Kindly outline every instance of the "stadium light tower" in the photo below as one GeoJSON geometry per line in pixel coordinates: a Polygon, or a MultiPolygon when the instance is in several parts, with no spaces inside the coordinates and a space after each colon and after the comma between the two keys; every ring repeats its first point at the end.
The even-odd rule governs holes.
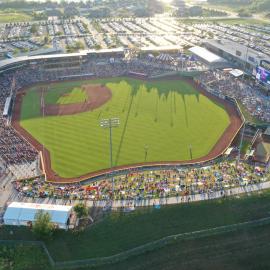
{"type": "Polygon", "coordinates": [[[238,155],[236,160],[236,164],[238,165],[240,161],[241,156],[241,152],[243,144],[245,129],[245,124],[246,126],[245,119],[242,127],[242,129],[241,136],[239,146],[238,155]]]}
{"type": "Polygon", "coordinates": [[[145,161],[146,161],[148,153],[149,146],[148,145],[144,145],[145,157],[145,161]]]}
{"type": "Polygon", "coordinates": [[[190,159],[192,160],[193,159],[192,150],[192,145],[190,143],[189,147],[190,159]]]}
{"type": "MultiPolygon", "coordinates": [[[[112,128],[118,127],[120,124],[120,119],[116,117],[115,118],[103,119],[100,121],[100,125],[102,128],[109,129],[110,139],[109,137],[110,143],[110,165],[111,169],[113,166],[112,149],[112,128]]],[[[114,180],[112,176],[112,193],[114,197],[114,180]]]]}

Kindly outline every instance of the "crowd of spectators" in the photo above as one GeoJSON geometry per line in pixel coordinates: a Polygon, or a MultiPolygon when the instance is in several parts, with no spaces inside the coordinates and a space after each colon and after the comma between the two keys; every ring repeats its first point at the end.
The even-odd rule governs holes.
{"type": "MultiPolygon", "coordinates": [[[[3,116],[3,112],[5,104],[7,97],[12,96],[11,89],[13,84],[14,86],[13,79],[14,73],[7,73],[1,74],[0,85],[0,157],[5,161],[6,165],[13,164],[19,164],[35,160],[37,155],[36,150],[26,141],[18,135],[16,131],[12,127],[12,126],[8,124],[8,120],[3,116]]],[[[24,71],[19,71],[16,77],[16,82],[20,85],[24,85],[25,75],[24,71]]]]}
{"type": "Polygon", "coordinates": [[[228,96],[234,98],[242,103],[249,114],[258,119],[262,121],[270,123],[270,96],[268,96],[257,86],[255,82],[248,81],[241,78],[237,78],[233,77],[230,73],[220,70],[206,72],[198,76],[197,78],[205,87],[205,89],[217,95],[228,96]]]}
{"type": "Polygon", "coordinates": [[[182,167],[165,170],[147,171],[132,171],[128,173],[117,176],[113,176],[114,184],[114,188],[112,188],[112,179],[109,175],[103,179],[93,182],[70,185],[56,185],[45,182],[41,179],[18,181],[14,183],[15,189],[23,196],[35,198],[48,198],[74,200],[105,200],[113,198],[118,200],[141,199],[153,199],[166,197],[201,194],[210,194],[217,191],[225,191],[233,187],[246,186],[259,183],[270,180],[270,173],[261,167],[255,167],[242,162],[237,164],[234,162],[223,162],[218,164],[214,164],[205,167],[181,168],[182,167]]]}

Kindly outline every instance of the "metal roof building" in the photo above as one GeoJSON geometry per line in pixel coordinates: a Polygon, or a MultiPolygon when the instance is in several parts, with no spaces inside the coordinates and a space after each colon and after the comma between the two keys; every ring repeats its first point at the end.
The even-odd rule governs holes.
{"type": "Polygon", "coordinates": [[[41,210],[50,214],[51,218],[51,222],[58,226],[59,228],[64,229],[68,229],[68,222],[72,208],[72,206],[61,205],[43,204],[28,203],[20,202],[12,202],[7,208],[3,217],[5,225],[13,225],[22,226],[20,225],[26,226],[30,223],[34,223],[37,212],[41,210]]]}
{"type": "Polygon", "coordinates": [[[25,56],[21,56],[9,59],[1,60],[0,63],[0,72],[6,70],[10,69],[13,67],[18,67],[19,65],[23,65],[27,63],[28,62],[40,61],[45,60],[59,60],[63,59],[82,58],[87,57],[93,55],[102,55],[106,54],[108,55],[123,54],[125,49],[121,48],[114,48],[112,49],[102,49],[97,51],[95,50],[84,50],[79,52],[73,53],[65,53],[55,54],[41,55],[25,56]]]}
{"type": "Polygon", "coordinates": [[[258,65],[259,65],[261,60],[265,60],[270,61],[270,57],[265,54],[264,54],[246,46],[233,41],[227,40],[208,40],[203,43],[206,47],[206,48],[226,59],[232,62],[236,65],[247,71],[248,69],[250,72],[258,65]]]}
{"type": "Polygon", "coordinates": [[[3,112],[3,116],[6,116],[4,117],[8,116],[10,109],[11,102],[12,100],[10,96],[6,98],[6,100],[3,112]]]}
{"type": "Polygon", "coordinates": [[[195,46],[189,49],[189,51],[193,53],[195,55],[201,60],[208,65],[214,67],[221,67],[230,66],[228,62],[223,58],[202,47],[198,46],[195,46]]]}

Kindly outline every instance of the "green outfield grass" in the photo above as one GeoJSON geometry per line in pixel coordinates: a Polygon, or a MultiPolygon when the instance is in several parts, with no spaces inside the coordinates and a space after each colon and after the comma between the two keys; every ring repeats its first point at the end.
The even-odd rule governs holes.
{"type": "Polygon", "coordinates": [[[223,107],[215,103],[199,93],[187,82],[180,80],[167,80],[147,82],[128,78],[114,78],[110,79],[84,81],[64,82],[48,85],[49,89],[45,95],[45,104],[55,104],[63,94],[71,93],[72,89],[87,84],[105,84],[112,92],[112,99],[96,110],[68,116],[59,116],[41,117],[40,108],[40,95],[36,86],[30,89],[24,97],[21,115],[21,125],[49,150],[51,154],[52,167],[61,177],[75,177],[93,171],[109,167],[109,130],[102,129],[99,124],[102,118],[119,117],[121,122],[118,128],[113,129],[113,166],[148,161],[160,161],[187,160],[204,156],[211,150],[229,124],[229,117],[223,107]],[[145,149],[147,144],[148,150],[146,156],[145,149]]]}
{"type": "Polygon", "coordinates": [[[88,100],[88,98],[86,92],[82,89],[78,87],[74,87],[71,92],[67,94],[63,95],[57,100],[57,104],[65,105],[66,104],[81,103],[86,101],[84,100],[88,100]]]}

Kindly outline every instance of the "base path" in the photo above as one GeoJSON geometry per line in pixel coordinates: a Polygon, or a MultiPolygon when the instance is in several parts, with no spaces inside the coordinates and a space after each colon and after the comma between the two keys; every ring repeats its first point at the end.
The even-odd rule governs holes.
{"type": "MultiPolygon", "coordinates": [[[[192,80],[179,77],[168,77],[161,80],[167,79],[174,80],[186,80],[203,95],[216,102],[223,105],[228,114],[230,119],[230,123],[218,141],[207,155],[199,158],[186,161],[168,161],[146,162],[113,167],[112,169],[104,169],[86,174],[78,177],[64,178],[60,176],[52,169],[50,155],[49,151],[38,142],[33,136],[20,126],[20,114],[23,94],[19,92],[16,97],[15,106],[13,114],[12,123],[13,127],[30,143],[39,151],[42,153],[42,158],[43,170],[47,181],[55,183],[67,184],[85,181],[100,176],[109,174],[113,172],[131,169],[136,169],[154,166],[165,166],[188,165],[198,164],[210,161],[222,155],[232,143],[243,125],[243,122],[236,107],[228,101],[217,97],[206,91],[192,80]]],[[[96,91],[96,101],[95,106],[97,106],[99,98],[97,96],[101,94],[100,87],[96,91]]],[[[110,98],[105,86],[102,88],[109,99],[110,98]]],[[[55,113],[60,114],[59,108],[55,113]]],[[[104,98],[102,102],[106,102],[104,98]]]]}

